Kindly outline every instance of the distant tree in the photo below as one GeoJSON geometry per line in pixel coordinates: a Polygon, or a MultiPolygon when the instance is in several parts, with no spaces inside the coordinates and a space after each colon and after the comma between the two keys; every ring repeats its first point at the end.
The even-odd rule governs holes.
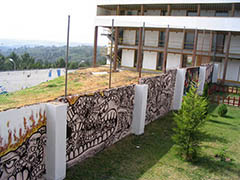
{"type": "Polygon", "coordinates": [[[4,68],[5,58],[1,53],[0,55],[0,71],[4,71],[4,68]]]}
{"type": "Polygon", "coordinates": [[[17,71],[19,68],[20,70],[20,65],[22,62],[18,55],[14,52],[13,52],[7,57],[10,58],[15,62],[16,66],[17,71]]]}
{"type": "Polygon", "coordinates": [[[69,65],[69,69],[78,69],[79,65],[78,64],[80,63],[76,62],[70,62],[69,65]]]}
{"type": "Polygon", "coordinates": [[[55,64],[56,68],[64,68],[66,65],[65,60],[62,58],[61,58],[57,60],[55,64]]]}
{"type": "Polygon", "coordinates": [[[30,53],[24,53],[21,57],[21,62],[22,60],[20,68],[24,70],[27,69],[32,69],[34,67],[35,59],[28,54],[30,53]]]}

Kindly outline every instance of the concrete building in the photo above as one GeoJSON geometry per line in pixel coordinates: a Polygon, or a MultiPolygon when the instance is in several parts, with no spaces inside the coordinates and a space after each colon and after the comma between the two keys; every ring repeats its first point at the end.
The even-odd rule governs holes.
{"type": "Polygon", "coordinates": [[[121,66],[129,67],[138,69],[141,67],[144,69],[166,71],[167,69],[201,65],[210,62],[219,63],[220,67],[219,78],[224,82],[240,83],[240,0],[97,0],[97,12],[95,22],[95,48],[94,52],[95,56],[93,61],[96,65],[96,55],[98,27],[102,27],[111,29],[113,22],[114,31],[112,34],[114,40],[113,49],[114,68],[115,70],[119,61],[121,66]]]}

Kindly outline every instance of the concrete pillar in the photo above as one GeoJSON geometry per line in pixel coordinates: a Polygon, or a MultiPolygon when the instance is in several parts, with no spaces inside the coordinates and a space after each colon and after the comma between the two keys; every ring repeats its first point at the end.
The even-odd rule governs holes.
{"type": "Polygon", "coordinates": [[[147,99],[148,89],[148,85],[144,85],[146,84],[142,85],[136,85],[135,88],[135,96],[134,103],[133,120],[131,130],[132,133],[136,135],[140,135],[144,133],[145,121],[146,113],[147,99]]]}
{"type": "Polygon", "coordinates": [[[181,107],[183,94],[184,92],[184,86],[186,71],[186,69],[177,69],[177,73],[176,78],[174,94],[173,100],[173,104],[172,109],[175,110],[179,110],[181,107]]]}
{"type": "Polygon", "coordinates": [[[97,55],[97,51],[98,37],[98,26],[95,27],[94,38],[94,48],[93,52],[94,50],[93,55],[93,67],[96,67],[97,55]]]}
{"type": "Polygon", "coordinates": [[[206,66],[200,66],[199,81],[198,93],[201,95],[203,94],[204,87],[205,83],[206,73],[206,66]]]}
{"type": "Polygon", "coordinates": [[[66,174],[66,133],[67,111],[67,104],[59,103],[48,103],[47,105],[46,103],[47,125],[47,136],[46,157],[46,179],[51,180],[61,180],[65,178],[66,174]]]}
{"type": "Polygon", "coordinates": [[[212,83],[217,83],[218,76],[219,68],[219,64],[214,64],[214,66],[212,78],[212,83]]]}

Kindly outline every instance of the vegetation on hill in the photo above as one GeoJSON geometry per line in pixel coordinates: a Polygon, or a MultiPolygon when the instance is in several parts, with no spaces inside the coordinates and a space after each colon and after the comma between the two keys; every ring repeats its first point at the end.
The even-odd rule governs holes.
{"type": "MultiPolygon", "coordinates": [[[[65,67],[65,62],[66,46],[58,47],[53,46],[49,47],[40,46],[32,48],[22,47],[14,49],[9,49],[6,51],[1,51],[0,58],[0,71],[14,70],[14,64],[8,59],[12,58],[16,65],[16,70],[33,69],[56,68],[65,67]]],[[[75,47],[70,47],[69,52],[69,69],[75,69],[79,67],[89,67],[92,65],[93,53],[93,46],[79,46],[75,47]]],[[[99,47],[97,54],[97,63],[100,65],[105,64],[106,62],[104,51],[104,47],[99,47]]]]}

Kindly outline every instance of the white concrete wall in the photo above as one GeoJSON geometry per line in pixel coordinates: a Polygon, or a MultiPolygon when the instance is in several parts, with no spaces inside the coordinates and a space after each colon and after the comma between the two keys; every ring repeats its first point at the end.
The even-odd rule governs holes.
{"type": "Polygon", "coordinates": [[[185,10],[172,10],[171,12],[171,16],[186,16],[186,12],[188,11],[185,10]]]}
{"type": "Polygon", "coordinates": [[[168,47],[171,48],[177,48],[181,49],[182,48],[182,44],[184,36],[183,32],[170,32],[169,35],[169,42],[168,47]]]}
{"type": "Polygon", "coordinates": [[[127,4],[201,4],[218,3],[239,3],[239,0],[191,0],[185,1],[187,0],[98,0],[97,3],[97,5],[110,5],[127,4]]]}
{"type": "Polygon", "coordinates": [[[144,51],[143,60],[143,66],[141,66],[145,69],[147,69],[156,70],[157,54],[157,52],[152,52],[144,51]]]}
{"type": "Polygon", "coordinates": [[[197,29],[201,30],[226,31],[232,31],[239,32],[240,26],[240,18],[232,17],[201,17],[193,16],[195,17],[173,16],[121,16],[97,16],[95,19],[95,26],[104,26],[111,27],[112,23],[112,19],[114,19],[114,26],[117,27],[142,27],[144,21],[145,23],[145,27],[158,28],[165,28],[169,26],[169,28],[183,29],[184,27],[187,29],[197,29]]]}
{"type": "Polygon", "coordinates": [[[198,36],[197,50],[209,51],[210,41],[210,35],[209,33],[205,33],[205,36],[204,33],[199,33],[198,36]]]}
{"type": "Polygon", "coordinates": [[[167,71],[168,69],[172,69],[179,68],[180,66],[180,61],[181,55],[177,54],[168,53],[167,59],[167,63],[166,67],[167,71]]]}
{"type": "MultiPolygon", "coordinates": [[[[0,86],[4,87],[5,88],[7,92],[12,92],[27,88],[35,86],[43,82],[45,82],[51,80],[52,80],[58,77],[57,71],[58,69],[43,69],[45,70],[35,70],[15,71],[10,71],[0,72],[0,86]],[[51,70],[51,77],[49,77],[49,74],[51,70]]],[[[65,69],[60,69],[59,68],[60,72],[60,76],[66,75],[65,74],[65,69]]],[[[73,71],[68,71],[71,72],[73,71]]]]}
{"type": "Polygon", "coordinates": [[[144,45],[146,46],[150,46],[157,47],[158,45],[158,43],[159,31],[145,31],[145,36],[144,45]]]}
{"type": "Polygon", "coordinates": [[[124,66],[130,67],[134,67],[134,63],[135,51],[133,50],[122,50],[122,60],[121,58],[122,62],[121,65],[124,66]]]}
{"type": "Polygon", "coordinates": [[[130,45],[135,45],[136,39],[136,31],[134,30],[124,30],[123,35],[123,44],[130,45]]]}

